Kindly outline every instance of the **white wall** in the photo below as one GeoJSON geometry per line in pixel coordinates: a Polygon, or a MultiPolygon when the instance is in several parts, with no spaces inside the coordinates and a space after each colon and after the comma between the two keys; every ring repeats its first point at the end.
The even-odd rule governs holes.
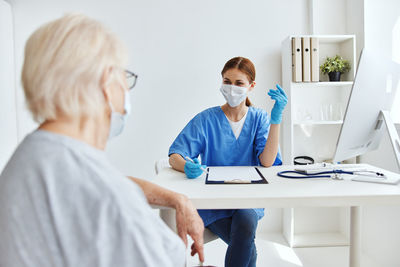
{"type": "Polygon", "coordinates": [[[361,51],[364,46],[364,0],[309,0],[310,13],[312,16],[310,19],[311,23],[310,28],[313,34],[331,34],[335,35],[342,34],[351,34],[356,36],[357,63],[361,51]]]}
{"type": "Polygon", "coordinates": [[[331,34],[335,35],[342,34],[346,34],[346,23],[347,19],[346,14],[346,4],[347,0],[309,0],[310,4],[310,9],[313,15],[312,20],[312,27],[313,34],[331,34]]]}
{"type": "MultiPolygon", "coordinates": [[[[12,2],[15,18],[16,73],[20,74],[23,57],[23,47],[29,35],[41,24],[71,11],[78,11],[100,20],[118,34],[128,45],[131,54],[128,68],[139,75],[138,83],[131,96],[133,109],[126,128],[122,136],[110,142],[107,151],[112,161],[123,171],[128,174],[148,179],[154,175],[153,166],[156,160],[167,156],[168,148],[178,133],[194,115],[206,108],[224,103],[223,98],[218,90],[221,83],[220,71],[227,60],[238,55],[248,57],[255,63],[257,71],[257,89],[251,94],[251,99],[255,105],[270,111],[273,102],[267,99],[266,91],[280,81],[280,43],[288,34],[305,34],[308,28],[308,13],[307,1],[271,1],[233,1],[229,0],[219,1],[208,0],[200,1],[187,1],[183,0],[167,1],[152,0],[148,1],[93,1],[16,0],[12,2]]],[[[23,93],[19,82],[17,88],[19,141],[36,126],[25,108],[23,93]]]]}
{"type": "Polygon", "coordinates": [[[359,58],[362,48],[363,50],[364,44],[364,0],[347,0],[346,3],[346,34],[354,34],[356,37],[356,46],[357,62],[359,62],[359,58]]]}
{"type": "Polygon", "coordinates": [[[17,145],[16,107],[15,109],[15,71],[14,58],[13,25],[11,7],[7,2],[0,0],[0,173],[6,163],[17,145]]]}

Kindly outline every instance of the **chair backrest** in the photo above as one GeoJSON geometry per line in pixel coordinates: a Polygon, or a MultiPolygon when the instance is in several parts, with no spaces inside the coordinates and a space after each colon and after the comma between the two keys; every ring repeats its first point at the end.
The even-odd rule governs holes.
{"type": "Polygon", "coordinates": [[[157,160],[155,163],[155,171],[157,175],[163,168],[167,168],[171,167],[169,163],[169,158],[162,158],[164,159],[157,160]]]}

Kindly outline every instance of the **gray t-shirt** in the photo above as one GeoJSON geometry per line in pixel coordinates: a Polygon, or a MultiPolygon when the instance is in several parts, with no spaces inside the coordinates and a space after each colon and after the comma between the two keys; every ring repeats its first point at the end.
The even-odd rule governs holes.
{"type": "Polygon", "coordinates": [[[27,266],[38,267],[87,267],[164,266],[185,266],[185,248],[182,240],[165,225],[149,206],[141,189],[112,166],[107,159],[104,152],[75,139],[41,130],[37,130],[26,137],[17,149],[1,174],[0,179],[0,267],[23,267],[27,266]]]}

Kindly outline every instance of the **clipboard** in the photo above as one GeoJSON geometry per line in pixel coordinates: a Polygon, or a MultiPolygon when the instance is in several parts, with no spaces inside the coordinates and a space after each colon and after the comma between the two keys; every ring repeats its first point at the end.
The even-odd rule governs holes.
{"type": "Polygon", "coordinates": [[[207,173],[205,181],[205,184],[242,184],[240,185],[247,184],[268,184],[268,182],[266,179],[257,167],[249,167],[255,169],[257,174],[259,175],[261,179],[259,180],[253,180],[249,181],[247,180],[243,180],[237,179],[216,181],[210,180],[208,179],[210,174],[210,168],[207,168],[207,173]]]}

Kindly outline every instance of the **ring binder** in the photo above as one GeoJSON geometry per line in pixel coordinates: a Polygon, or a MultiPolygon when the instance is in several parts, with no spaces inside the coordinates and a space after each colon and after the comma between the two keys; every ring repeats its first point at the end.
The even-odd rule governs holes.
{"type": "Polygon", "coordinates": [[[302,82],[302,53],[301,38],[297,37],[293,37],[295,38],[292,38],[292,68],[293,82],[302,82]]]}
{"type": "Polygon", "coordinates": [[[311,81],[314,82],[318,82],[319,80],[319,39],[315,37],[311,37],[311,43],[310,41],[311,47],[311,81]]]}
{"type": "Polygon", "coordinates": [[[310,38],[308,37],[303,37],[302,40],[302,56],[303,62],[302,66],[303,78],[303,82],[309,82],[311,81],[310,68],[310,38]]]}

